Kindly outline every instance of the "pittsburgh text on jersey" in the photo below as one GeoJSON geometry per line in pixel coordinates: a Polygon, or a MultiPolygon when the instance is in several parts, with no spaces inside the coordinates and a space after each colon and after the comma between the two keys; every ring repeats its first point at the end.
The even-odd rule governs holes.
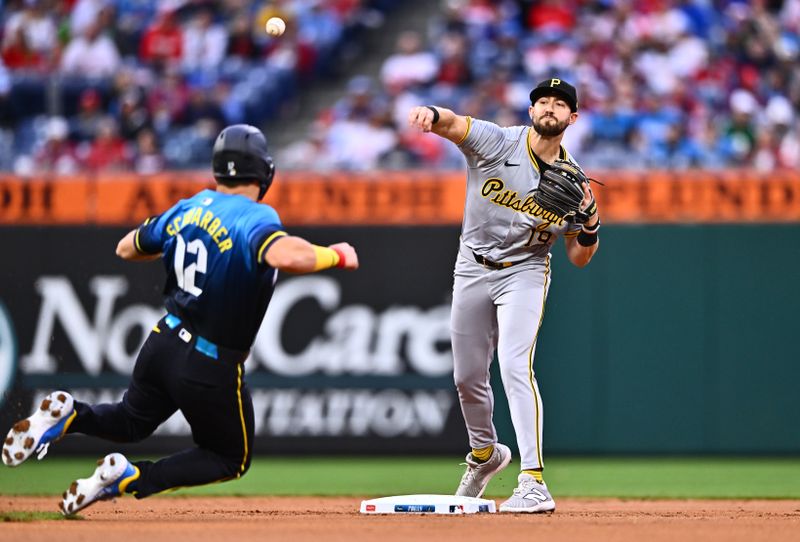
{"type": "Polygon", "coordinates": [[[489,178],[484,183],[481,192],[482,196],[488,199],[494,204],[512,209],[529,215],[535,218],[539,218],[549,223],[560,226],[564,224],[564,218],[553,212],[546,210],[538,205],[529,194],[523,201],[516,191],[508,190],[504,190],[505,184],[500,178],[489,178]]]}

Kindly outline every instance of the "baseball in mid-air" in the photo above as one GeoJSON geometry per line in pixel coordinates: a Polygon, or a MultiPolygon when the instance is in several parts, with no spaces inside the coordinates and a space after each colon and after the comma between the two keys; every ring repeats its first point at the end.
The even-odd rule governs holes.
{"type": "Polygon", "coordinates": [[[271,17],[266,23],[266,31],[269,35],[276,36],[281,36],[285,32],[286,28],[286,24],[284,20],[279,17],[271,17]]]}

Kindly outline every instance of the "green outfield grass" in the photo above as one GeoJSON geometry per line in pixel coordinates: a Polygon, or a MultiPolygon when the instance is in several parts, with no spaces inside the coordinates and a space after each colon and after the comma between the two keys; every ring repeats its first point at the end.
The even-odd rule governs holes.
{"type": "MultiPolygon", "coordinates": [[[[800,498],[800,458],[762,459],[738,458],[551,458],[546,465],[545,478],[556,497],[680,498],[800,498]]],[[[174,495],[316,495],[377,496],[426,493],[443,494],[453,492],[463,471],[457,459],[436,457],[406,458],[321,458],[315,457],[295,458],[256,457],[248,474],[241,480],[179,491],[174,495]]],[[[50,457],[41,462],[32,459],[16,469],[0,468],[0,495],[57,495],[64,491],[73,479],[91,475],[95,459],[59,458],[50,457]]],[[[487,496],[506,497],[516,484],[517,465],[513,464],[494,479],[487,490],[487,496]]]]}

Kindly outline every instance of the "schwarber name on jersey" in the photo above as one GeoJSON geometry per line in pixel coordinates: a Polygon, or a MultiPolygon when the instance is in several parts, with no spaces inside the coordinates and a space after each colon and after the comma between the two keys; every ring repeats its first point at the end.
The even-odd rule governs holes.
{"type": "Polygon", "coordinates": [[[285,235],[277,212],[269,206],[257,203],[243,196],[205,190],[188,199],[182,200],[160,216],[150,218],[139,227],[134,238],[137,251],[143,254],[161,254],[168,275],[164,290],[166,310],[184,320],[203,337],[232,349],[244,351],[250,350],[273,292],[277,271],[264,263],[264,254],[275,240],[285,235]]]}
{"type": "MultiPolygon", "coordinates": [[[[576,236],[581,226],[569,223],[559,216],[540,207],[533,201],[532,193],[538,187],[540,176],[549,166],[532,152],[530,142],[532,128],[528,126],[501,127],[489,122],[467,117],[468,127],[464,138],[458,145],[468,162],[466,198],[461,240],[465,246],[476,254],[496,262],[517,262],[531,258],[546,258],[553,243],[560,235],[576,236]]],[[[559,158],[575,161],[562,146],[559,158]]]]}

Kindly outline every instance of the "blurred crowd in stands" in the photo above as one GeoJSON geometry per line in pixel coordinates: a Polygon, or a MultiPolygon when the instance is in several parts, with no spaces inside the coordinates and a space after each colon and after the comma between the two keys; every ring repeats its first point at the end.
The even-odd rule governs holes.
{"type": "Polygon", "coordinates": [[[539,81],[556,75],[578,86],[580,119],[566,131],[564,145],[585,167],[613,169],[754,168],[764,171],[800,167],[800,57],[800,0],[767,1],[707,0],[535,0],[531,1],[443,0],[442,15],[421,32],[410,30],[399,38],[395,53],[386,59],[378,79],[360,77],[353,79],[345,97],[318,118],[308,137],[285,150],[282,167],[308,168],[307,156],[314,155],[312,166],[323,168],[351,168],[464,167],[459,151],[444,140],[407,129],[406,116],[411,105],[435,104],[506,126],[528,124],[529,90],[539,81]]]}
{"type": "Polygon", "coordinates": [[[327,71],[331,61],[368,25],[379,23],[383,12],[397,0],[161,0],[0,0],[0,169],[25,174],[51,172],[66,174],[82,171],[134,171],[145,174],[169,168],[207,168],[214,137],[225,124],[243,122],[259,125],[277,114],[282,104],[293,97],[300,85],[327,71]],[[264,30],[265,21],[275,15],[287,21],[287,32],[279,39],[269,37],[264,30]]]}
{"type": "MultiPolygon", "coordinates": [[[[377,75],[351,78],[343,96],[316,119],[306,137],[276,151],[278,167],[295,169],[462,168],[464,159],[452,143],[407,129],[406,116],[413,104],[436,104],[504,125],[527,125],[528,92],[536,82],[555,75],[578,86],[580,119],[567,130],[564,145],[587,168],[707,168],[750,167],[765,171],[800,167],[800,0],[440,0],[429,3],[428,28],[406,29],[377,75]]],[[[262,126],[308,85],[322,82],[334,58],[401,0],[0,0],[0,169],[26,174],[121,170],[151,173],[166,169],[207,168],[212,140],[223,125],[242,121],[262,126]],[[277,40],[263,31],[265,21],[276,14],[287,20],[287,33],[277,40]]]]}

